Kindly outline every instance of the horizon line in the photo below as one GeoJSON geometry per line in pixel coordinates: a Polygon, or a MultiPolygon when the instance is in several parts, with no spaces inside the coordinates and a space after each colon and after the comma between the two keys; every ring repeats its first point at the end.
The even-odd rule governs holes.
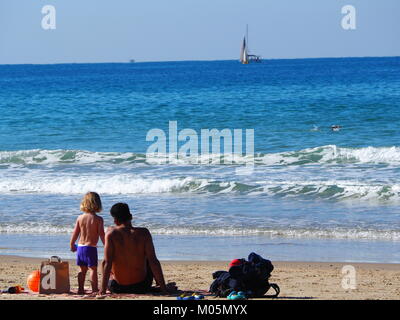
{"type": "MultiPolygon", "coordinates": [[[[114,61],[94,62],[68,62],[30,63],[0,63],[0,66],[23,65],[54,65],[77,64],[128,64],[151,63],[165,63],[188,62],[202,62],[235,61],[239,61],[239,59],[206,59],[192,60],[188,59],[180,60],[159,60],[141,61],[137,61],[133,58],[134,62],[130,62],[130,60],[119,62],[114,61]]],[[[375,58],[400,58],[400,55],[395,55],[393,56],[349,56],[315,57],[291,58],[262,58],[263,61],[280,60],[306,60],[329,59],[352,59],[375,58]]]]}

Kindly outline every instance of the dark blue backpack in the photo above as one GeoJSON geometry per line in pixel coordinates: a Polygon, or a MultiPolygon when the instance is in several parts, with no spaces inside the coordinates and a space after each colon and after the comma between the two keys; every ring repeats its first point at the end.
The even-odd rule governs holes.
{"type": "Polygon", "coordinates": [[[269,279],[274,268],[271,262],[255,253],[251,253],[248,257],[248,261],[241,259],[241,264],[239,265],[230,267],[229,271],[218,271],[213,273],[213,278],[214,280],[210,287],[209,291],[219,297],[226,297],[233,291],[241,291],[245,292],[247,297],[263,297],[271,287],[275,290],[275,295],[269,296],[267,297],[276,297],[280,294],[280,289],[278,285],[273,283],[269,283],[269,279]]]}

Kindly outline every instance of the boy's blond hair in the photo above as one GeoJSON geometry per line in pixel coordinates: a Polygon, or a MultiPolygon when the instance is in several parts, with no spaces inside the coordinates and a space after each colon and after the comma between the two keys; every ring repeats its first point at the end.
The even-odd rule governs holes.
{"type": "Polygon", "coordinates": [[[86,193],[82,200],[80,205],[80,209],[82,212],[89,213],[96,213],[102,211],[102,205],[100,197],[96,192],[90,192],[86,193]]]}

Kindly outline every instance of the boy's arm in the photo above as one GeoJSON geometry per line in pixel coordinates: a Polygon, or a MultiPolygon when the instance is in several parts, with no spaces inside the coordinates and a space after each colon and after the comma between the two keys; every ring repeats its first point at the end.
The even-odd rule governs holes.
{"type": "Polygon", "coordinates": [[[149,265],[154,276],[156,282],[160,287],[163,293],[167,293],[167,289],[166,287],[162,269],[161,265],[156,255],[153,243],[151,233],[147,230],[146,229],[145,249],[145,253],[149,263],[149,265]]]}
{"type": "Polygon", "coordinates": [[[76,251],[75,243],[78,238],[80,233],[79,218],[76,221],[75,227],[71,237],[70,244],[71,251],[74,252],[76,251]]]}
{"type": "Polygon", "coordinates": [[[104,246],[105,244],[105,236],[104,225],[104,221],[101,217],[99,225],[99,235],[101,240],[104,246]]]}
{"type": "Polygon", "coordinates": [[[111,272],[114,253],[114,248],[112,240],[111,233],[107,233],[107,234],[105,238],[104,255],[104,259],[102,263],[103,274],[101,288],[100,294],[102,295],[106,294],[109,280],[111,272]]]}

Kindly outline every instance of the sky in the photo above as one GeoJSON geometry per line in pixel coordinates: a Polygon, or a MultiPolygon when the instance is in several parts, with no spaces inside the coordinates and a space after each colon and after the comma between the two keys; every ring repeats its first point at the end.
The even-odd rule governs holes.
{"type": "Polygon", "coordinates": [[[249,25],[249,44],[251,53],[260,55],[265,59],[333,57],[400,56],[400,0],[210,0],[65,0],[0,0],[0,64],[22,64],[121,62],[127,62],[131,59],[139,61],[214,60],[239,59],[240,48],[247,24],[249,25]],[[356,10],[356,30],[344,30],[341,25],[342,9],[346,5],[352,5],[356,10]],[[46,30],[42,29],[42,8],[46,5],[53,5],[56,10],[56,30],[46,30]]]}

